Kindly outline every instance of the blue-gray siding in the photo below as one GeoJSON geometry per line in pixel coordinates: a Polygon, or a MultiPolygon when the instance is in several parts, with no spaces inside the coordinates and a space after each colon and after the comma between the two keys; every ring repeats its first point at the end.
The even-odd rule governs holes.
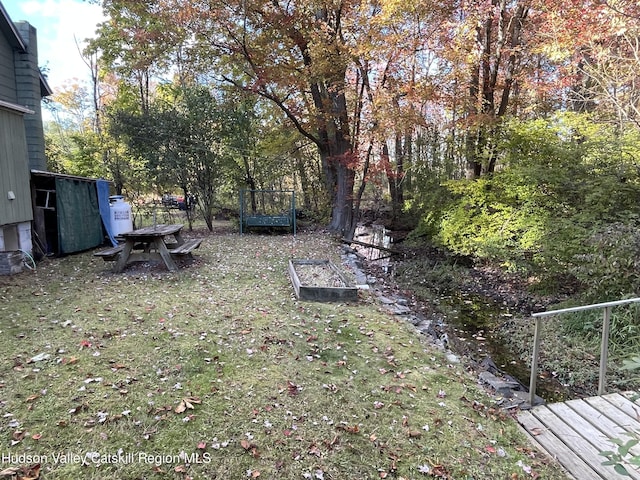
{"type": "Polygon", "coordinates": [[[31,221],[33,217],[29,179],[29,172],[27,158],[27,149],[24,126],[23,115],[0,107],[0,225],[31,221]],[[9,199],[10,191],[15,198],[9,199]]]}
{"type": "Polygon", "coordinates": [[[13,103],[17,101],[16,83],[14,65],[14,53],[13,49],[5,37],[0,33],[0,100],[4,100],[13,103]]]}

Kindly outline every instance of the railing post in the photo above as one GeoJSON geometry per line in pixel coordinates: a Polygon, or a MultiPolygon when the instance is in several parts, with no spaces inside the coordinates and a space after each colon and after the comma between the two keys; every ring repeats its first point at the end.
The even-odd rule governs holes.
{"type": "Polygon", "coordinates": [[[604,395],[606,388],[606,372],[608,360],[608,346],[610,331],[611,311],[611,307],[609,306],[604,308],[604,312],[602,333],[601,346],[600,361],[598,395],[604,395]]]}
{"type": "Polygon", "coordinates": [[[534,405],[536,388],[537,374],[540,344],[542,329],[542,317],[536,317],[535,322],[534,340],[533,347],[529,390],[530,392],[530,404],[532,408],[534,405]]]}

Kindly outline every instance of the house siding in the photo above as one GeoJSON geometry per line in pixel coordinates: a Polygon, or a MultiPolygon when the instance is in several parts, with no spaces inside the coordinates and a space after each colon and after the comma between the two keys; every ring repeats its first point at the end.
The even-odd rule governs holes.
{"type": "Polygon", "coordinates": [[[33,216],[27,159],[27,150],[23,118],[22,114],[0,108],[0,172],[3,172],[0,176],[0,225],[31,221],[33,216]],[[16,197],[10,200],[10,196],[16,197]]]}
{"type": "MultiPolygon", "coordinates": [[[[12,22],[0,0],[0,252],[4,250],[11,251],[19,249],[28,252],[32,252],[32,221],[35,226],[44,225],[45,218],[40,210],[38,219],[34,219],[33,203],[37,193],[31,189],[30,169],[46,170],[46,160],[42,119],[41,100],[43,96],[50,95],[51,91],[38,66],[36,29],[26,22],[12,22]]],[[[51,221],[57,220],[54,215],[51,221]]]]}
{"type": "Polygon", "coordinates": [[[4,100],[13,103],[17,102],[16,81],[13,67],[14,55],[13,49],[5,37],[0,33],[0,100],[4,100]]]}

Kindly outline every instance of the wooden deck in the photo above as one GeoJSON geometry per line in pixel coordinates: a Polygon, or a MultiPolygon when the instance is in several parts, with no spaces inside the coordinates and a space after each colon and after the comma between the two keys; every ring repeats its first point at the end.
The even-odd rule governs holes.
{"type": "MultiPolygon", "coordinates": [[[[602,462],[608,460],[599,453],[605,451],[617,451],[616,445],[610,439],[618,439],[625,442],[640,435],[640,400],[633,401],[636,393],[616,393],[595,397],[572,400],[566,402],[537,406],[530,410],[520,412],[516,418],[535,444],[554,458],[577,480],[604,480],[633,479],[640,480],[640,471],[629,466],[625,466],[631,477],[615,473],[613,466],[603,466],[602,462]]],[[[640,456],[640,445],[631,449],[630,455],[640,456]]]]}

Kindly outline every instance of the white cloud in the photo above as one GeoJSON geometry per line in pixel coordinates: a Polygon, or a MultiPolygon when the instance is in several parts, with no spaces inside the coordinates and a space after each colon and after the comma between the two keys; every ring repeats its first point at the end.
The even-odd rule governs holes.
{"type": "Polygon", "coordinates": [[[48,81],[51,87],[55,90],[73,79],[89,79],[89,70],[82,60],[80,52],[86,44],[86,39],[95,36],[96,25],[104,20],[101,7],[98,5],[76,0],[30,0],[20,3],[20,8],[24,14],[24,18],[37,29],[39,62],[47,71],[48,81]]]}

